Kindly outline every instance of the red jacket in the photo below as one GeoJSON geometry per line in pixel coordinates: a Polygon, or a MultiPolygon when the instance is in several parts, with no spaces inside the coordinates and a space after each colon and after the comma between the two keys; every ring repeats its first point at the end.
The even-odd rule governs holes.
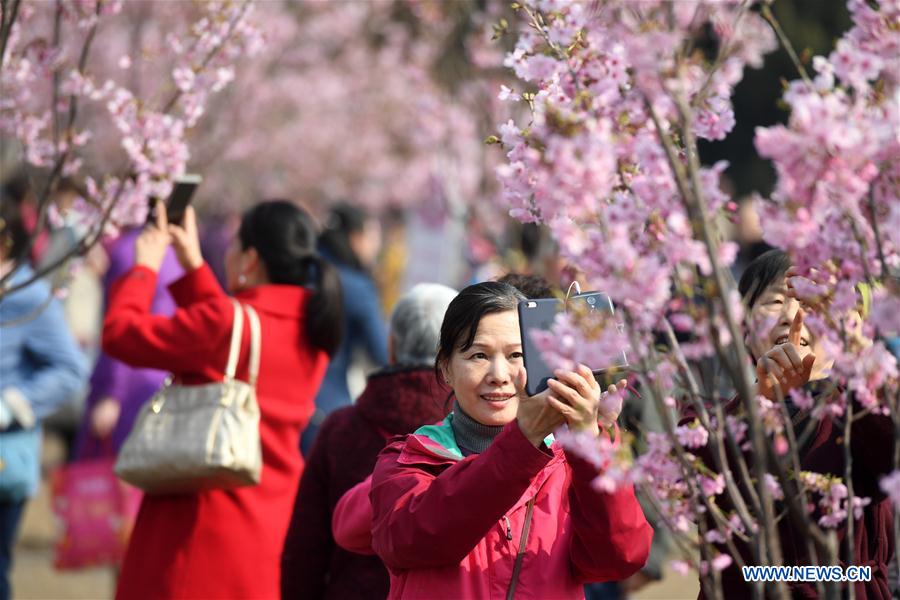
{"type": "MultiPolygon", "coordinates": [[[[192,494],[144,496],[119,579],[117,598],[279,598],[280,556],[303,463],[299,451],[299,437],[313,411],[313,401],[327,366],[327,354],[301,343],[305,332],[304,307],[311,292],[300,287],[288,285],[263,285],[237,294],[237,299],[254,307],[260,316],[262,335],[261,361],[257,392],[261,413],[260,430],[263,454],[262,480],[257,486],[192,494]]],[[[206,264],[169,286],[179,308],[172,317],[151,315],[150,307],[156,284],[156,272],[138,265],[125,274],[111,289],[103,334],[104,351],[133,366],[169,370],[186,385],[222,380],[233,320],[233,307],[206,264]]],[[[246,379],[250,340],[249,325],[245,318],[238,377],[246,379]]]]}
{"type": "Polygon", "coordinates": [[[425,427],[386,448],[379,457],[373,476],[371,493],[373,546],[392,574],[390,598],[506,598],[529,512],[531,525],[525,538],[523,563],[515,584],[516,599],[583,598],[583,583],[625,579],[646,564],[653,533],[630,487],[610,495],[596,490],[590,485],[598,472],[588,463],[553,444],[547,452],[535,447],[525,438],[515,421],[506,426],[484,453],[463,458],[452,434],[451,415],[440,425],[425,427]]]}

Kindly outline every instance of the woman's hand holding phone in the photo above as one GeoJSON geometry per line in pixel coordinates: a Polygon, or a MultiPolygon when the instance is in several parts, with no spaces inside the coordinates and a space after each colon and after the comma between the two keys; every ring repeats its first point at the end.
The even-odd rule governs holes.
{"type": "Polygon", "coordinates": [[[146,224],[135,242],[135,264],[144,266],[158,273],[162,264],[166,250],[170,242],[165,204],[157,200],[154,220],[146,224]]]}
{"type": "Polygon", "coordinates": [[[580,363],[574,372],[555,371],[556,379],[548,379],[548,388],[552,392],[547,402],[556,409],[564,418],[570,430],[574,432],[585,431],[597,437],[600,433],[600,423],[605,427],[611,426],[616,420],[622,408],[621,392],[627,387],[627,381],[623,379],[616,384],[609,386],[606,392],[602,391],[589,367],[580,363]]]}
{"type": "Polygon", "coordinates": [[[200,267],[204,262],[201,251],[195,212],[192,206],[186,206],[184,217],[181,225],[169,224],[168,229],[176,255],[182,267],[186,272],[190,272],[200,267]]]}
{"type": "MultiPolygon", "coordinates": [[[[518,406],[516,419],[520,429],[525,436],[535,447],[539,446],[545,437],[560,427],[565,421],[562,415],[554,407],[549,404],[548,399],[552,391],[548,388],[534,396],[528,396],[524,389],[524,380],[516,388],[521,390],[518,406]]],[[[520,376],[524,379],[525,374],[523,369],[520,376]]]]}

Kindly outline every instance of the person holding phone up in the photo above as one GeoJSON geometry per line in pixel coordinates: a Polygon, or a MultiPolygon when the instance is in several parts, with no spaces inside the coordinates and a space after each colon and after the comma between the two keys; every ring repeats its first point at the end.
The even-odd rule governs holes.
{"type": "MultiPolygon", "coordinates": [[[[280,556],[303,466],[298,449],[300,434],[314,410],[314,398],[339,342],[341,327],[341,294],[336,271],[315,252],[315,229],[308,213],[291,202],[281,200],[258,203],[243,215],[239,230],[225,256],[228,288],[241,303],[253,307],[259,316],[262,343],[256,394],[261,415],[259,424],[263,466],[259,485],[192,493],[144,495],[119,578],[117,598],[275,598],[279,596],[280,556]]],[[[201,256],[194,211],[187,206],[182,225],[167,223],[165,206],[158,202],[154,221],[146,226],[135,242],[135,264],[112,286],[103,333],[103,348],[112,356],[133,366],[169,370],[177,382],[188,386],[223,381],[235,311],[232,303],[201,256]],[[150,313],[158,271],[170,243],[186,274],[168,287],[179,308],[170,317],[150,313]]],[[[245,318],[237,377],[246,382],[249,370],[250,326],[245,318]]]]}
{"type": "MultiPolygon", "coordinates": [[[[590,485],[599,472],[590,463],[553,443],[551,433],[562,425],[596,436],[613,424],[618,414],[600,414],[601,390],[589,369],[581,364],[575,372],[557,372],[547,390],[528,398],[516,306],[525,297],[509,284],[488,282],[466,287],[449,305],[442,325],[436,367],[439,376],[451,387],[455,399],[453,411],[440,425],[425,426],[382,450],[372,476],[372,545],[391,573],[390,598],[441,598],[486,597],[583,598],[583,583],[624,579],[642,567],[648,557],[652,532],[630,486],[608,494],[590,485]]],[[[614,394],[626,385],[622,382],[607,389],[614,394]]]]}

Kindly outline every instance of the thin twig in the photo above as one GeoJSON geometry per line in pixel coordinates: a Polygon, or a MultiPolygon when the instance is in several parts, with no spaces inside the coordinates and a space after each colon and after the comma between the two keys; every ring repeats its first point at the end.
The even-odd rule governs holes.
{"type": "Polygon", "coordinates": [[[812,86],[812,81],[805,68],[795,51],[791,42],[781,27],[771,10],[768,4],[762,2],[762,15],[769,23],[775,32],[781,44],[785,49],[798,71],[803,80],[808,84],[812,86]]]}
{"type": "Polygon", "coordinates": [[[876,244],[876,247],[879,258],[880,266],[880,278],[883,282],[887,275],[887,263],[880,234],[880,228],[878,222],[878,218],[874,196],[874,186],[870,186],[868,197],[868,206],[871,213],[871,221],[876,244]]]}
{"type": "MultiPolygon", "coordinates": [[[[700,89],[693,97],[692,105],[698,106],[705,100],[712,83],[713,76],[718,70],[731,49],[727,45],[719,50],[715,61],[709,71],[705,80],[700,89]]],[[[736,31],[739,23],[745,14],[750,3],[749,0],[743,0],[738,10],[731,28],[736,31]]]]}
{"type": "MultiPolygon", "coordinates": [[[[847,530],[843,540],[846,545],[845,565],[851,565],[855,563],[855,540],[854,531],[855,527],[854,504],[854,488],[852,476],[852,469],[853,463],[851,443],[851,436],[853,421],[853,394],[848,391],[845,423],[844,427],[843,452],[845,464],[844,469],[844,484],[847,490],[847,530]]],[[[855,600],[856,596],[855,585],[851,582],[847,587],[849,600],[855,600]]]]}

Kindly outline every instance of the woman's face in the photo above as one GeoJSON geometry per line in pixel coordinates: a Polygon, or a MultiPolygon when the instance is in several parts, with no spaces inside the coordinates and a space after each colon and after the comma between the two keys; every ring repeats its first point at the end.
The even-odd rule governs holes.
{"type": "MultiPolygon", "coordinates": [[[[792,323],[800,307],[800,303],[788,295],[787,277],[785,277],[769,285],[761,294],[749,312],[747,324],[750,330],[745,340],[754,357],[759,358],[778,345],[788,342],[792,323]]],[[[797,350],[801,359],[812,353],[816,357],[809,380],[821,379],[827,376],[833,362],[826,354],[822,343],[804,324],[801,329],[801,344],[797,350]]]]}
{"type": "Polygon", "coordinates": [[[526,380],[519,327],[516,312],[512,310],[485,315],[481,318],[472,346],[464,351],[456,350],[442,369],[463,411],[472,418],[485,425],[504,425],[515,419],[518,406],[518,394],[523,393],[526,380]]]}
{"type": "Polygon", "coordinates": [[[374,266],[380,250],[382,241],[381,228],[380,224],[374,219],[368,219],[362,230],[349,234],[349,241],[351,248],[365,267],[370,268],[374,266]]]}

